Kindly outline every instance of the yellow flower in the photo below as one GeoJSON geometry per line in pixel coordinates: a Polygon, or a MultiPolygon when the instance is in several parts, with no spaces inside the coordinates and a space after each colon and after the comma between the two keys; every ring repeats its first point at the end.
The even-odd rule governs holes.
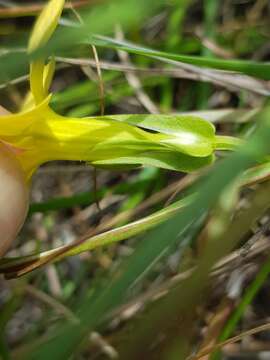
{"type": "MultiPolygon", "coordinates": [[[[176,129],[175,133],[166,130],[166,126],[161,126],[161,133],[149,132],[125,122],[122,117],[109,117],[69,118],[58,115],[49,106],[51,96],[48,92],[54,71],[54,63],[52,59],[46,66],[44,58],[37,58],[30,65],[30,93],[22,107],[22,111],[17,114],[8,115],[0,117],[0,137],[1,141],[13,148],[28,180],[39,165],[45,162],[55,160],[75,160],[86,161],[95,166],[109,166],[114,167],[144,164],[179,170],[188,171],[198,168],[211,162],[213,158],[213,151],[216,147],[214,127],[209,123],[199,118],[183,118],[180,122],[176,119],[176,129]]],[[[31,53],[40,47],[46,44],[56,27],[64,5],[64,0],[51,0],[43,10],[37,20],[29,41],[28,52],[31,53]]]]}

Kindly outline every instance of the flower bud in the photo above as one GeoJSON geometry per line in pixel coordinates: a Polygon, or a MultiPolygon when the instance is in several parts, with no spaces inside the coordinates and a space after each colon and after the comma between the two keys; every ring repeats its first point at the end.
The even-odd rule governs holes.
{"type": "Polygon", "coordinates": [[[26,217],[29,203],[28,190],[28,186],[27,186],[24,173],[17,158],[9,148],[2,143],[0,146],[0,257],[4,255],[11,246],[23,224],[26,217]]]}

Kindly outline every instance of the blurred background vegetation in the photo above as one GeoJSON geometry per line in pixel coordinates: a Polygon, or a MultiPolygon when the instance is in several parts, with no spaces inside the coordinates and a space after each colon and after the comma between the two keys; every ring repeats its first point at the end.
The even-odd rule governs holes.
{"type": "MultiPolygon", "coordinates": [[[[270,269],[269,216],[270,166],[267,162],[270,132],[268,102],[270,91],[270,4],[268,0],[165,0],[161,1],[123,0],[110,1],[74,0],[66,3],[57,33],[44,51],[55,52],[57,63],[51,106],[61,114],[78,117],[105,114],[167,114],[194,113],[214,123],[219,134],[239,136],[250,140],[238,152],[224,156],[218,153],[216,165],[193,174],[185,174],[151,168],[123,171],[96,170],[83,163],[55,162],[42,166],[34,177],[31,192],[31,205],[26,223],[8,256],[22,256],[52,249],[101,234],[101,239],[113,239],[113,244],[57,261],[53,260],[30,273],[32,262],[28,262],[24,277],[19,277],[21,268],[15,268],[0,280],[0,357],[4,359],[237,359],[270,359],[270,286],[268,276],[270,269]],[[243,175],[244,171],[259,161],[263,163],[243,175]],[[160,213],[163,222],[152,230],[144,231],[159,222],[160,213]],[[219,349],[213,346],[228,339],[219,349]],[[149,215],[155,213],[154,221],[149,215]]],[[[0,0],[0,97],[2,106],[14,113],[19,109],[28,90],[26,44],[32,25],[45,2],[0,0]]],[[[0,270],[5,271],[3,262],[0,270]]]]}

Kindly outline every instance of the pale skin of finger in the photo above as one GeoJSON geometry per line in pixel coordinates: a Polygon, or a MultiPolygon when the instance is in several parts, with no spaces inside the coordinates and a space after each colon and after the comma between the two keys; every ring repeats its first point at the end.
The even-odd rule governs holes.
{"type": "Polygon", "coordinates": [[[6,253],[13,243],[25,220],[27,214],[29,202],[29,195],[28,188],[25,177],[18,160],[12,150],[5,145],[0,143],[0,258],[6,253]]]}
{"type": "Polygon", "coordinates": [[[11,151],[2,144],[0,147],[0,257],[4,255],[10,247],[14,241],[25,220],[28,208],[28,189],[23,172],[18,161],[11,151]]]}

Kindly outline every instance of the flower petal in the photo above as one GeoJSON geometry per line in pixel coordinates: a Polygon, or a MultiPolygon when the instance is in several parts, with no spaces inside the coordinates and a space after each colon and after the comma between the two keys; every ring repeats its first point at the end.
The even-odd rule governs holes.
{"type": "Polygon", "coordinates": [[[30,64],[30,87],[35,103],[38,104],[43,100],[46,96],[45,90],[43,84],[43,77],[45,65],[44,66],[44,61],[40,60],[37,60],[30,64]]]}
{"type": "Polygon", "coordinates": [[[30,69],[30,84],[31,92],[28,93],[22,106],[21,111],[29,110],[44,100],[48,95],[48,91],[51,84],[55,69],[55,61],[53,57],[45,67],[43,61],[35,61],[31,64],[30,69]]]}
{"type": "MultiPolygon", "coordinates": [[[[0,139],[9,142],[8,138],[22,138],[26,136],[25,131],[27,131],[32,123],[46,117],[47,113],[50,112],[50,108],[48,106],[51,96],[49,96],[44,100],[37,106],[28,111],[22,112],[15,114],[11,114],[0,117],[0,139]]],[[[16,143],[12,143],[12,144],[16,146],[16,143]]]]}
{"type": "Polygon", "coordinates": [[[44,8],[40,14],[34,26],[31,36],[29,40],[28,48],[28,52],[32,52],[38,48],[46,44],[50,38],[56,27],[58,22],[58,20],[61,15],[65,0],[50,0],[44,8]]]}

